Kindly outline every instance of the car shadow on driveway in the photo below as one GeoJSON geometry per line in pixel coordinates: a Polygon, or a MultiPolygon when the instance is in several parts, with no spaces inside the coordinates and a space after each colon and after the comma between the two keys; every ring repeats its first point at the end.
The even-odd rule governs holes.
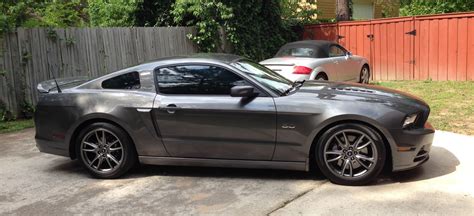
{"type": "Polygon", "coordinates": [[[265,169],[255,169],[233,168],[196,167],[168,166],[162,166],[142,165],[141,167],[126,178],[133,178],[150,176],[155,175],[175,176],[198,177],[223,178],[261,179],[288,180],[323,180],[324,178],[320,173],[312,173],[300,171],[277,170],[265,169]]]}
{"type": "Polygon", "coordinates": [[[445,148],[436,146],[432,146],[430,154],[430,159],[424,164],[417,168],[410,170],[398,172],[395,172],[381,176],[375,184],[379,185],[382,184],[388,184],[396,182],[402,183],[409,182],[420,181],[440,177],[454,172],[459,164],[460,166],[460,162],[456,156],[451,152],[445,148]]]}
{"type": "MultiPolygon", "coordinates": [[[[233,179],[237,178],[248,179],[301,180],[324,180],[326,179],[317,169],[312,172],[292,171],[282,170],[260,169],[221,168],[205,167],[164,166],[146,165],[141,165],[140,167],[133,170],[128,174],[122,177],[122,179],[135,179],[153,176],[184,176],[189,177],[226,178],[233,179]]],[[[403,182],[411,182],[424,180],[443,176],[454,172],[460,163],[456,156],[446,149],[442,147],[433,146],[430,155],[430,160],[421,166],[412,170],[392,173],[384,174],[375,182],[371,185],[379,185],[403,182]]],[[[59,158],[54,161],[54,166],[48,168],[46,171],[85,176],[89,177],[86,171],[77,160],[73,161],[67,159],[59,158]]]]}

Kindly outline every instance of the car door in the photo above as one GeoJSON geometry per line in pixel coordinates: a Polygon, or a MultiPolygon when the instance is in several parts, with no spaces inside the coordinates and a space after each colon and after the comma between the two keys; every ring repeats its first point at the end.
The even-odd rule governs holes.
{"type": "Polygon", "coordinates": [[[350,61],[350,57],[347,55],[347,51],[342,47],[341,46],[336,44],[332,44],[329,48],[329,58],[331,58],[333,63],[332,67],[333,67],[336,72],[337,70],[338,77],[340,81],[346,81],[353,80],[354,78],[352,74],[354,69],[350,61]]]}
{"type": "Polygon", "coordinates": [[[241,77],[238,73],[222,66],[199,64],[179,65],[157,68],[155,72],[156,83],[158,87],[154,105],[153,113],[157,126],[158,132],[161,137],[167,151],[172,157],[234,159],[257,160],[271,160],[275,146],[276,134],[276,112],[273,98],[266,95],[261,91],[257,89],[258,97],[250,98],[230,97],[230,88],[237,85],[251,85],[250,82],[241,77]]]}

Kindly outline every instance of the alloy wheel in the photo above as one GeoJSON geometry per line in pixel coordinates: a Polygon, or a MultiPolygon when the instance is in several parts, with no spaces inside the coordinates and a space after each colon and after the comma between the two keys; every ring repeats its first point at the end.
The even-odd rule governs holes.
{"type": "Polygon", "coordinates": [[[360,76],[361,83],[366,84],[370,83],[369,82],[369,69],[365,66],[364,66],[361,71],[361,78],[360,76]]]}
{"type": "Polygon", "coordinates": [[[346,129],[336,133],[328,139],[324,146],[324,161],[329,170],[336,175],[345,178],[354,178],[363,176],[373,170],[376,165],[378,156],[377,153],[377,147],[373,139],[363,132],[358,130],[350,129],[346,129]]]}
{"type": "Polygon", "coordinates": [[[124,158],[124,153],[123,146],[119,138],[112,132],[104,128],[96,128],[85,135],[81,142],[80,149],[81,155],[86,165],[97,172],[105,173],[109,173],[114,171],[120,167],[123,162],[124,158]]]}

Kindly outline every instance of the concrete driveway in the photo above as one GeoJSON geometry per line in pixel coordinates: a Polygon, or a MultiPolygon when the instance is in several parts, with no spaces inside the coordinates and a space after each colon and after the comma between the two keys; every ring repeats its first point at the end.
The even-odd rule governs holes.
{"type": "Polygon", "coordinates": [[[125,214],[196,215],[206,214],[223,215],[338,215],[383,215],[472,215],[474,211],[474,137],[438,131],[435,137],[435,141],[430,161],[420,168],[410,171],[384,176],[372,185],[361,187],[348,187],[331,184],[319,174],[287,171],[234,169],[175,167],[144,166],[121,179],[113,180],[99,180],[91,178],[77,161],[72,161],[67,158],[39,153],[34,144],[34,131],[29,129],[18,133],[0,135],[0,214],[41,215],[58,215],[78,213],[125,214]]]}

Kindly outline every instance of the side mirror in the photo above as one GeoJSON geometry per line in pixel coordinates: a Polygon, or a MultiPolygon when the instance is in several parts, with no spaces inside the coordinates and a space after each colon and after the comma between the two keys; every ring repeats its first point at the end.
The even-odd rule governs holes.
{"type": "Polygon", "coordinates": [[[229,94],[233,97],[251,97],[255,95],[254,91],[254,87],[250,86],[235,86],[231,88],[231,93],[229,94]]]}
{"type": "Polygon", "coordinates": [[[353,55],[351,52],[347,52],[346,55],[347,56],[349,57],[353,55]]]}

